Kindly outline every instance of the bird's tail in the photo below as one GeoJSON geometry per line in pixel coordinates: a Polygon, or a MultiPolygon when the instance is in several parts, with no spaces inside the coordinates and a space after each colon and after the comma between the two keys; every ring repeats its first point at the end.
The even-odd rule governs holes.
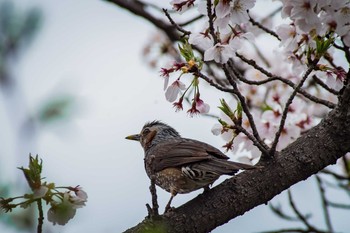
{"type": "Polygon", "coordinates": [[[193,167],[197,168],[197,169],[206,171],[218,174],[218,175],[222,175],[224,174],[229,175],[233,175],[239,171],[240,170],[249,170],[256,169],[257,167],[250,165],[231,161],[219,159],[211,159],[211,160],[194,164],[193,167]]]}

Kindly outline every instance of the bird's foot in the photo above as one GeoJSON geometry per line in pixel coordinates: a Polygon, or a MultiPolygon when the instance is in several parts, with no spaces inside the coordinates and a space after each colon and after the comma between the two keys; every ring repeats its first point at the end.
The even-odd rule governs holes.
{"type": "Polygon", "coordinates": [[[175,210],[175,208],[170,206],[166,206],[165,209],[164,214],[169,213],[175,210]]]}
{"type": "Polygon", "coordinates": [[[148,218],[153,219],[158,217],[159,216],[158,209],[159,208],[151,208],[149,204],[147,203],[146,205],[148,213],[147,219],[148,218]]]}

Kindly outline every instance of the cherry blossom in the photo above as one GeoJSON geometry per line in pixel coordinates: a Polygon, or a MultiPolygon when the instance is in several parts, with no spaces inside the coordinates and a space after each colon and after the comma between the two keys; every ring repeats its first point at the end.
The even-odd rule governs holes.
{"type": "Polygon", "coordinates": [[[76,209],[74,205],[70,202],[70,193],[66,192],[63,197],[62,202],[54,204],[50,208],[47,213],[47,219],[55,225],[56,224],[60,225],[64,225],[69,222],[68,221],[74,217],[76,213],[76,209]]]}
{"type": "Polygon", "coordinates": [[[33,198],[41,198],[45,196],[49,189],[47,186],[43,185],[42,184],[39,188],[34,190],[33,193],[33,198]]]}
{"type": "Polygon", "coordinates": [[[210,109],[210,106],[201,99],[200,100],[200,96],[199,91],[196,95],[195,93],[195,98],[193,99],[191,107],[187,112],[192,118],[194,115],[201,114],[199,113],[203,114],[208,113],[210,109]]]}
{"type": "Polygon", "coordinates": [[[252,8],[255,4],[255,0],[233,0],[231,1],[219,1],[216,7],[216,12],[218,19],[221,19],[226,18],[230,23],[235,24],[245,23],[248,22],[249,18],[247,11],[248,10],[252,8]]]}
{"type": "Polygon", "coordinates": [[[208,113],[210,109],[210,106],[202,100],[199,97],[196,101],[196,107],[200,113],[208,113]]]}
{"type": "MultiPolygon", "coordinates": [[[[249,21],[249,16],[256,20],[260,16],[256,16],[253,9],[256,0],[211,1],[213,21],[208,24],[208,18],[197,20],[196,25],[188,36],[188,43],[199,48],[203,58],[195,59],[185,53],[185,59],[187,63],[179,63],[161,71],[166,87],[166,99],[172,103],[176,111],[184,110],[183,100],[187,90],[179,98],[179,94],[185,87],[178,79],[168,87],[169,74],[177,71],[193,75],[193,82],[188,88],[194,95],[190,102],[190,107],[186,112],[191,116],[209,112],[210,106],[199,98],[198,71],[210,77],[206,72],[206,66],[212,66],[205,61],[214,61],[220,64],[226,64],[231,59],[238,67],[242,67],[244,79],[251,81],[263,82],[271,77],[268,72],[286,81],[277,80],[259,85],[253,85],[236,80],[238,89],[245,99],[247,106],[253,114],[255,126],[262,140],[267,146],[271,146],[280,127],[283,112],[287,101],[292,93],[295,86],[299,83],[310,64],[316,58],[324,67],[318,68],[310,74],[302,87],[306,92],[322,99],[336,103],[337,99],[335,95],[320,87],[312,77],[315,76],[330,88],[339,91],[343,87],[347,69],[332,60],[334,52],[332,48],[334,40],[340,48],[344,45],[349,46],[350,42],[350,2],[346,0],[333,1],[329,0],[314,1],[310,0],[282,0],[282,18],[289,18],[280,22],[271,30],[276,32],[278,38],[275,50],[267,53],[261,47],[261,57],[251,51],[251,43],[253,39],[260,40],[259,36],[264,33],[253,33],[258,27],[249,21]],[[258,66],[267,71],[263,72],[254,66],[241,61],[240,57],[236,57],[236,53],[242,54],[248,59],[254,60],[258,66]],[[324,50],[320,49],[320,44],[329,39],[330,43],[324,50]]],[[[277,146],[277,150],[281,150],[318,122],[319,116],[330,110],[320,106],[315,107],[308,99],[297,94],[288,108],[288,112],[277,146]]],[[[254,135],[247,116],[242,112],[240,120],[234,123],[229,117],[220,116],[221,120],[226,123],[215,124],[212,129],[213,135],[221,135],[226,142],[225,147],[233,150],[242,161],[251,161],[259,157],[261,153],[245,133],[237,131],[235,124],[240,124],[248,133],[254,135]]],[[[195,6],[202,15],[208,15],[207,0],[197,0],[195,6]]],[[[191,1],[177,0],[171,2],[177,11],[183,11],[191,1]]],[[[218,76],[223,75],[218,71],[218,76]]]]}
{"type": "Polygon", "coordinates": [[[298,43],[299,37],[297,37],[297,33],[296,30],[295,25],[292,25],[282,24],[277,27],[276,32],[280,38],[281,39],[280,46],[283,46],[287,49],[285,50],[293,51],[298,48],[298,43]]]}
{"type": "Polygon", "coordinates": [[[180,97],[179,100],[179,101],[173,103],[173,107],[177,110],[174,110],[177,112],[183,110],[183,104],[182,106],[183,98],[184,97],[180,97]]]}
{"type": "Polygon", "coordinates": [[[334,75],[330,72],[327,72],[327,76],[326,83],[329,87],[337,91],[339,91],[343,86],[343,80],[345,80],[341,77],[343,76],[337,76],[339,75],[333,76],[334,75]]]}
{"type": "Polygon", "coordinates": [[[212,133],[217,136],[221,134],[223,132],[223,128],[221,124],[215,123],[217,124],[214,124],[211,130],[212,133]]]}
{"type": "Polygon", "coordinates": [[[202,32],[200,33],[194,33],[190,34],[190,36],[188,42],[193,45],[196,45],[205,50],[206,50],[212,47],[213,43],[211,37],[208,32],[202,32]]]}
{"type": "Polygon", "coordinates": [[[165,95],[166,99],[170,102],[174,102],[177,98],[178,95],[180,91],[185,89],[186,87],[184,83],[183,83],[178,79],[177,79],[168,87],[165,93],[165,95]]]}
{"type": "Polygon", "coordinates": [[[217,44],[210,48],[205,51],[204,56],[204,60],[207,61],[213,60],[217,62],[218,63],[225,63],[233,56],[235,51],[232,48],[232,47],[227,44],[225,44],[217,43],[217,44]]]}
{"type": "Polygon", "coordinates": [[[181,12],[186,10],[190,7],[193,6],[195,0],[172,0],[170,3],[173,7],[174,10],[181,12]]]}
{"type": "Polygon", "coordinates": [[[74,208],[80,208],[84,206],[87,201],[88,196],[86,192],[81,188],[83,187],[78,186],[73,189],[76,196],[70,195],[70,200],[73,205],[74,208]]]}

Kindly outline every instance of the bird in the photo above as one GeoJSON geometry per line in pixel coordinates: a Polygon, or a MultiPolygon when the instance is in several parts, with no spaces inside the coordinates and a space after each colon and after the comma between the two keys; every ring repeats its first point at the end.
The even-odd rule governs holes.
{"type": "Polygon", "coordinates": [[[151,180],[154,179],[155,184],[170,193],[171,196],[165,208],[165,212],[171,209],[171,203],[173,199],[178,193],[182,194],[191,192],[203,188],[205,192],[221,175],[233,175],[240,170],[246,170],[255,169],[256,167],[251,165],[230,161],[228,157],[218,149],[206,143],[192,139],[184,138],[172,127],[161,121],[155,120],[145,124],[139,134],[134,134],[126,137],[125,139],[139,141],[144,151],[144,162],[146,173],[151,180]]]}

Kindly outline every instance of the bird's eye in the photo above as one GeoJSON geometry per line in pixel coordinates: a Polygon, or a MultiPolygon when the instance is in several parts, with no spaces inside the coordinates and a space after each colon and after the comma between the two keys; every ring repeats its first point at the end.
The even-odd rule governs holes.
{"type": "Polygon", "coordinates": [[[144,129],[142,134],[145,135],[146,135],[151,131],[147,128],[145,129],[144,129]]]}

